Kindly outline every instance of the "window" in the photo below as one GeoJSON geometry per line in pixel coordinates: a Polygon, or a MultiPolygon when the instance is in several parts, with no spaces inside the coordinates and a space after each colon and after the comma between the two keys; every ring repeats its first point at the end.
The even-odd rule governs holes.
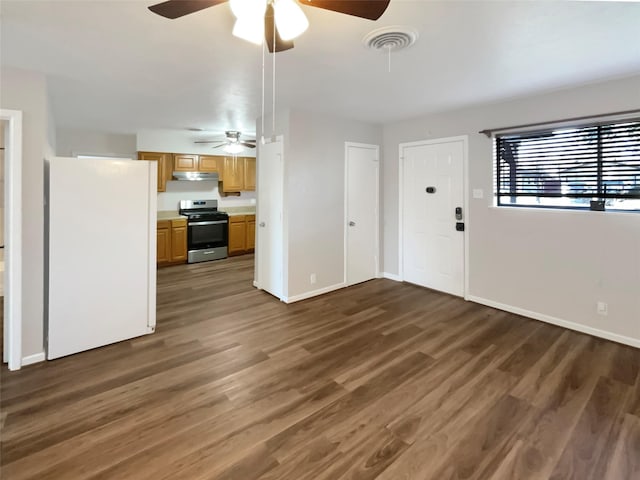
{"type": "Polygon", "coordinates": [[[513,134],[498,135],[496,141],[496,191],[498,206],[508,206],[556,207],[600,210],[625,210],[640,211],[640,120],[627,120],[614,123],[513,134]]]}

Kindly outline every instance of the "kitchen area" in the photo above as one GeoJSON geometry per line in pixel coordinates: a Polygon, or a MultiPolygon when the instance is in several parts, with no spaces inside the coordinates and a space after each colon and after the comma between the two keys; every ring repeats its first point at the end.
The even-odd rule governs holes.
{"type": "Polygon", "coordinates": [[[138,151],[138,159],[158,162],[157,190],[158,194],[157,211],[157,267],[189,263],[195,263],[221,259],[226,257],[253,253],[255,248],[256,158],[233,155],[220,156],[163,152],[138,151]]]}

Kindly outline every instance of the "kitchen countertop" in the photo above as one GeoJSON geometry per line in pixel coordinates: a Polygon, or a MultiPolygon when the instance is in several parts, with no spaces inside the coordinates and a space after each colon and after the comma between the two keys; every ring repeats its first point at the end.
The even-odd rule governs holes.
{"type": "Polygon", "coordinates": [[[255,206],[240,206],[238,207],[219,207],[219,210],[226,212],[229,216],[248,215],[256,215],[256,210],[255,206]]]}
{"type": "Polygon", "coordinates": [[[160,221],[164,220],[168,220],[187,219],[187,217],[183,215],[181,215],[176,211],[158,211],[157,214],[157,220],[160,221]]]}

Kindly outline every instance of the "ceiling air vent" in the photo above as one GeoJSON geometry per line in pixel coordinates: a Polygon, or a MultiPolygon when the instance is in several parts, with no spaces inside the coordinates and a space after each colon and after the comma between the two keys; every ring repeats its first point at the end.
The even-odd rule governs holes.
{"type": "Polygon", "coordinates": [[[418,37],[418,33],[413,29],[409,27],[399,26],[390,26],[374,30],[365,36],[363,40],[364,45],[370,49],[385,52],[396,51],[404,49],[414,44],[418,37]]]}

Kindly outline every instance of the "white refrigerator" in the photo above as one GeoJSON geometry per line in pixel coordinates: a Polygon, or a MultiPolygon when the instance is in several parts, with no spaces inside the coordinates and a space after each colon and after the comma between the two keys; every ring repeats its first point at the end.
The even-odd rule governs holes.
{"type": "Polygon", "coordinates": [[[47,356],[49,360],[154,332],[156,320],[156,230],[157,162],[121,159],[87,158],[53,158],[46,162],[45,173],[45,244],[45,321],[47,341],[47,356]]]}

